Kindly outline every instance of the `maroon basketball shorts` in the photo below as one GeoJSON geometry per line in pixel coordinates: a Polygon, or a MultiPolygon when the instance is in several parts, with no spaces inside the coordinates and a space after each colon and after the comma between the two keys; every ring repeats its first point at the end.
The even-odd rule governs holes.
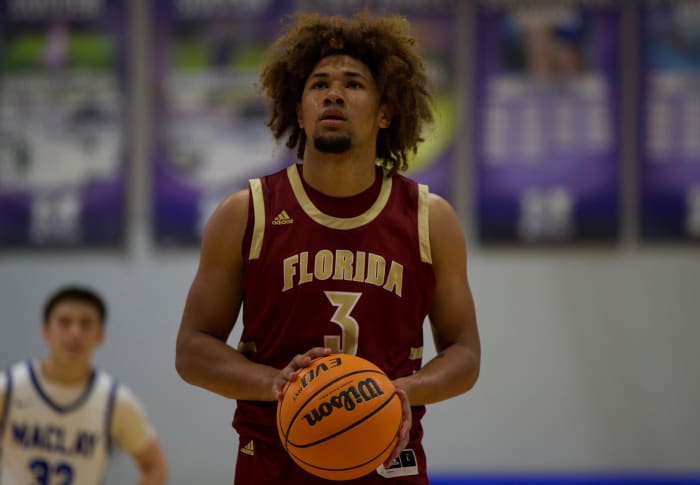
{"type": "MultiPolygon", "coordinates": [[[[234,485],[333,485],[341,482],[319,478],[307,472],[294,463],[287,453],[283,449],[271,446],[259,440],[241,436],[239,442],[235,474],[234,485]]],[[[420,443],[410,443],[407,448],[388,470],[387,474],[395,477],[387,479],[375,472],[353,480],[342,482],[354,485],[428,485],[429,481],[426,472],[426,458],[420,443]]]]}

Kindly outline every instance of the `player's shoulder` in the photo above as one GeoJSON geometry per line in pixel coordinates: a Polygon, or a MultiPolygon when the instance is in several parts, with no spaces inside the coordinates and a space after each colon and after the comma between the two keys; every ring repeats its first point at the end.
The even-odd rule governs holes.
{"type": "Polygon", "coordinates": [[[21,360],[13,363],[7,366],[0,368],[0,373],[5,374],[9,372],[13,373],[19,370],[25,370],[31,365],[35,365],[37,362],[30,360],[21,360]]]}
{"type": "Polygon", "coordinates": [[[31,366],[35,364],[30,360],[23,360],[10,364],[10,365],[0,369],[0,383],[5,386],[9,379],[16,379],[23,376],[29,376],[31,366]]]}
{"type": "Polygon", "coordinates": [[[141,403],[137,395],[130,387],[119,380],[108,372],[100,369],[96,371],[97,374],[96,379],[103,383],[104,388],[108,391],[112,398],[115,406],[140,407],[141,403]]]}
{"type": "Polygon", "coordinates": [[[115,394],[120,385],[120,381],[108,372],[102,369],[95,368],[93,371],[93,377],[90,384],[94,392],[105,394],[115,394]]]}
{"type": "Polygon", "coordinates": [[[451,203],[441,196],[437,194],[430,193],[428,197],[429,217],[429,224],[430,244],[434,265],[440,261],[444,261],[450,264],[451,259],[457,250],[461,251],[465,251],[465,233],[458,215],[451,203]]]}
{"type": "Polygon", "coordinates": [[[11,379],[11,375],[14,374],[16,366],[22,363],[18,362],[4,367],[0,368],[0,392],[4,391],[7,386],[9,379],[11,379]]]}
{"type": "Polygon", "coordinates": [[[442,196],[436,193],[428,192],[428,202],[430,209],[432,215],[448,217],[456,217],[456,212],[454,208],[450,202],[442,196]]]}
{"type": "Polygon", "coordinates": [[[249,190],[243,189],[230,194],[219,204],[210,217],[206,225],[203,237],[205,245],[210,240],[214,241],[217,245],[223,243],[232,243],[241,239],[243,230],[247,221],[249,190]]]}
{"type": "Polygon", "coordinates": [[[246,212],[248,204],[250,189],[248,188],[244,188],[228,195],[221,203],[217,209],[218,212],[224,212],[227,214],[242,212],[246,212]]]}
{"type": "Polygon", "coordinates": [[[238,245],[242,239],[247,224],[250,205],[251,193],[254,198],[257,191],[262,192],[269,185],[271,178],[279,179],[286,170],[281,170],[272,174],[257,178],[250,179],[247,187],[229,194],[219,205],[215,210],[207,223],[204,234],[205,243],[210,239],[215,241],[219,245],[227,243],[238,245]]]}
{"type": "Polygon", "coordinates": [[[141,407],[141,401],[133,390],[129,387],[119,382],[115,390],[115,403],[118,405],[124,405],[134,407],[141,407]]]}
{"type": "Polygon", "coordinates": [[[8,383],[8,374],[9,368],[4,368],[6,369],[0,369],[0,395],[1,397],[4,393],[7,387],[8,383]]]}

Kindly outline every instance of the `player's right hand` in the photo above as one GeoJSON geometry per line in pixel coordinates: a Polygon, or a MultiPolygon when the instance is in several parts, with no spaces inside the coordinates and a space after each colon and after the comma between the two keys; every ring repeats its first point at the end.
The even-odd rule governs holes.
{"type": "Polygon", "coordinates": [[[273,380],[272,390],[276,400],[281,400],[284,394],[285,387],[288,382],[292,382],[297,379],[300,370],[309,366],[312,360],[329,355],[332,349],[325,347],[315,347],[302,354],[296,355],[287,366],[283,368],[273,380]]]}

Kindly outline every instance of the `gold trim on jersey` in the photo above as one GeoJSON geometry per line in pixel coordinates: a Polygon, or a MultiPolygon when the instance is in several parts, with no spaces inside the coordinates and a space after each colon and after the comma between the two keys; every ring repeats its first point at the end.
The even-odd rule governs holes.
{"type": "Polygon", "coordinates": [[[418,232],[420,248],[421,262],[432,264],[432,259],[430,242],[429,219],[429,190],[427,185],[419,184],[418,187],[419,192],[418,197],[418,232]]]}
{"type": "Polygon", "coordinates": [[[417,360],[422,358],[423,352],[423,348],[422,346],[420,347],[411,347],[410,349],[409,356],[409,360],[417,360]]]}
{"type": "Polygon", "coordinates": [[[257,347],[255,342],[246,342],[240,341],[237,347],[237,351],[241,353],[251,352],[255,352],[257,351],[257,347]]]}
{"type": "Polygon", "coordinates": [[[306,214],[313,220],[318,223],[331,229],[348,230],[354,229],[367,224],[376,218],[385,207],[391,194],[392,182],[391,178],[383,177],[379,195],[372,206],[364,213],[351,218],[337,218],[324,213],[315,206],[308,196],[304,188],[299,174],[297,165],[293,164],[287,168],[287,174],[293,191],[297,200],[306,214]]]}
{"type": "Polygon", "coordinates": [[[249,180],[249,185],[252,196],[254,221],[253,231],[249,255],[250,260],[258,259],[260,255],[263,241],[265,225],[265,208],[261,182],[259,178],[249,180]]]}

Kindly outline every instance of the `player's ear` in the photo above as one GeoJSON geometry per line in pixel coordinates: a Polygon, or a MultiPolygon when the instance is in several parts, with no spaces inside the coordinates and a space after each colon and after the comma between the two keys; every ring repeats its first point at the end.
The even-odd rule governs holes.
{"type": "Polygon", "coordinates": [[[98,345],[102,345],[104,342],[106,338],[106,330],[103,324],[100,329],[99,335],[97,341],[98,345]]]}
{"type": "Polygon", "coordinates": [[[379,107],[379,128],[387,128],[390,126],[392,117],[391,111],[388,105],[384,104],[379,107]]]}

